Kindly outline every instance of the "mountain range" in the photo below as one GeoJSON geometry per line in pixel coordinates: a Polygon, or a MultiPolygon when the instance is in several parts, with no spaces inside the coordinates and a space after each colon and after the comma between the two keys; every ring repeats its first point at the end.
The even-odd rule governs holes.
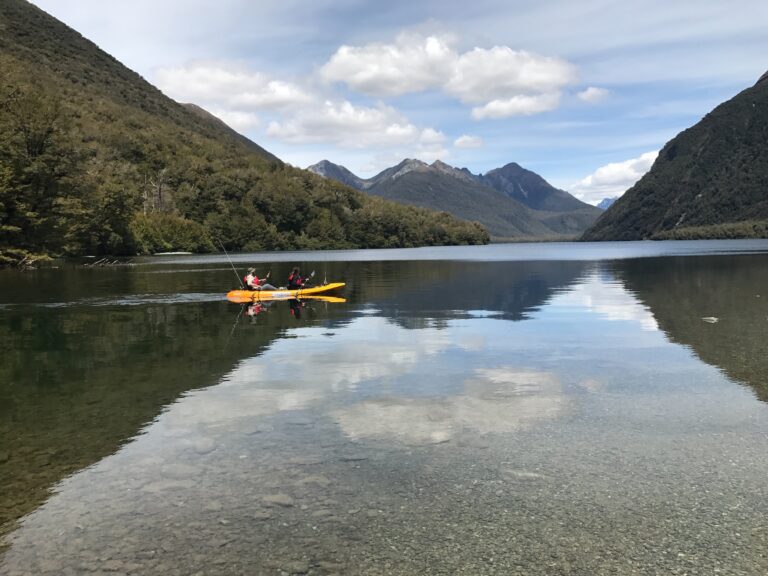
{"type": "Polygon", "coordinates": [[[679,134],[663,147],[651,169],[604,213],[583,236],[584,240],[694,239],[707,238],[768,237],[768,72],[752,86],[716,108],[695,125],[679,134]]]}
{"type": "Polygon", "coordinates": [[[529,238],[563,238],[577,236],[596,220],[603,211],[577,199],[565,191],[557,189],[536,173],[526,170],[514,162],[482,174],[474,174],[465,168],[456,168],[438,160],[430,164],[414,159],[407,159],[367,179],[359,177],[346,168],[326,160],[310,166],[308,170],[370,194],[399,202],[447,212],[462,219],[480,222],[495,239],[529,238]]]}

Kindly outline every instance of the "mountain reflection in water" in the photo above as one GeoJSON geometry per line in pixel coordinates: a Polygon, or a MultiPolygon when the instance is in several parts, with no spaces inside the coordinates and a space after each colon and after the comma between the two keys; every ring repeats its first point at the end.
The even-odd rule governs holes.
{"type": "Polygon", "coordinates": [[[730,378],[750,386],[761,401],[768,401],[768,255],[731,255],[688,258],[660,258],[628,260],[615,263],[610,267],[631,293],[651,311],[659,326],[673,342],[688,346],[702,361],[719,368],[730,378]],[[708,316],[719,319],[713,324],[702,320],[708,316]]]}
{"type": "Polygon", "coordinates": [[[0,505],[9,546],[0,559],[0,574],[111,571],[155,574],[288,572],[376,574],[381,573],[532,574],[565,573],[576,565],[582,573],[667,573],[723,563],[734,573],[763,574],[767,549],[761,504],[766,498],[765,406],[688,352],[760,392],[767,375],[763,353],[765,310],[759,289],[766,284],[765,255],[591,262],[327,262],[326,276],[347,281],[346,303],[308,302],[298,317],[285,302],[255,313],[223,301],[184,301],[173,294],[216,294],[226,270],[137,275],[143,298],[130,293],[96,305],[87,283],[68,292],[71,301],[56,309],[24,301],[0,309],[0,345],[9,352],[0,365],[0,470],[3,487],[0,505]],[[721,318],[714,326],[701,320],[705,315],[721,318]]]}

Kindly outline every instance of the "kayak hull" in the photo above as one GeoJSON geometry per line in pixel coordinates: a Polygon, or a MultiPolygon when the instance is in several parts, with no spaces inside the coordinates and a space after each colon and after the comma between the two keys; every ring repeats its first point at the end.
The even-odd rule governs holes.
{"type": "Polygon", "coordinates": [[[240,303],[246,303],[264,301],[298,299],[326,293],[344,287],[346,283],[340,282],[336,282],[323,285],[291,290],[289,289],[283,289],[271,291],[263,290],[259,291],[243,290],[232,290],[227,295],[227,299],[233,302],[240,303]]]}

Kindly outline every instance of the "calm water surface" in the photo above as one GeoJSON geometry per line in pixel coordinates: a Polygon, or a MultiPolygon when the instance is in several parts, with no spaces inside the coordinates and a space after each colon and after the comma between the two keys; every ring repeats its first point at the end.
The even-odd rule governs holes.
{"type": "Polygon", "coordinates": [[[133,266],[98,270],[73,266],[0,276],[0,574],[308,574],[319,575],[450,574],[547,575],[640,574],[765,575],[768,568],[768,241],[743,242],[504,245],[470,248],[242,255],[233,257],[242,272],[249,262],[279,282],[296,262],[322,279],[346,281],[345,303],[306,301],[300,309],[283,302],[253,310],[222,299],[236,281],[225,258],[196,256],[137,260],[133,266]]]}

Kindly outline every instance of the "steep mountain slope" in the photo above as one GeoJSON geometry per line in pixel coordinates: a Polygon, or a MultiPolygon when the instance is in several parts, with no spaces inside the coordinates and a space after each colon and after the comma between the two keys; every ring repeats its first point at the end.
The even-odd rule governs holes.
{"type": "Polygon", "coordinates": [[[24,0],[2,0],[0,8],[0,266],[46,255],[149,252],[178,249],[200,251],[216,249],[220,244],[231,250],[405,246],[439,244],[487,242],[487,233],[479,227],[447,216],[385,202],[287,165],[197,106],[184,106],[172,100],[75,31],[24,0]]]}
{"type": "Polygon", "coordinates": [[[195,104],[191,103],[182,104],[185,108],[193,113],[206,123],[211,123],[224,130],[225,133],[234,139],[244,144],[253,151],[273,161],[280,162],[279,158],[275,156],[245,136],[237,132],[220,119],[206,110],[195,104]]]}
{"type": "Polygon", "coordinates": [[[580,210],[585,209],[593,211],[596,215],[600,213],[594,207],[582,202],[563,190],[559,190],[550,184],[538,174],[525,169],[514,162],[490,171],[480,177],[481,182],[497,190],[535,210],[560,212],[580,210]]]}
{"type": "Polygon", "coordinates": [[[477,221],[487,227],[492,236],[498,238],[533,237],[550,238],[554,237],[577,236],[595,221],[601,211],[578,200],[566,192],[556,189],[539,176],[514,164],[492,171],[490,177],[474,174],[465,168],[459,169],[438,160],[429,165],[419,160],[407,159],[397,165],[389,168],[369,179],[361,179],[345,168],[325,161],[309,168],[319,174],[345,182],[371,194],[404,203],[445,211],[464,219],[477,221]]]}
{"type": "Polygon", "coordinates": [[[747,236],[765,235],[768,212],[768,75],[764,75],[756,84],[716,108],[695,125],[681,133],[665,145],[650,171],[609,208],[583,236],[583,240],[630,240],[659,237],[668,238],[691,238],[747,236]]]}

